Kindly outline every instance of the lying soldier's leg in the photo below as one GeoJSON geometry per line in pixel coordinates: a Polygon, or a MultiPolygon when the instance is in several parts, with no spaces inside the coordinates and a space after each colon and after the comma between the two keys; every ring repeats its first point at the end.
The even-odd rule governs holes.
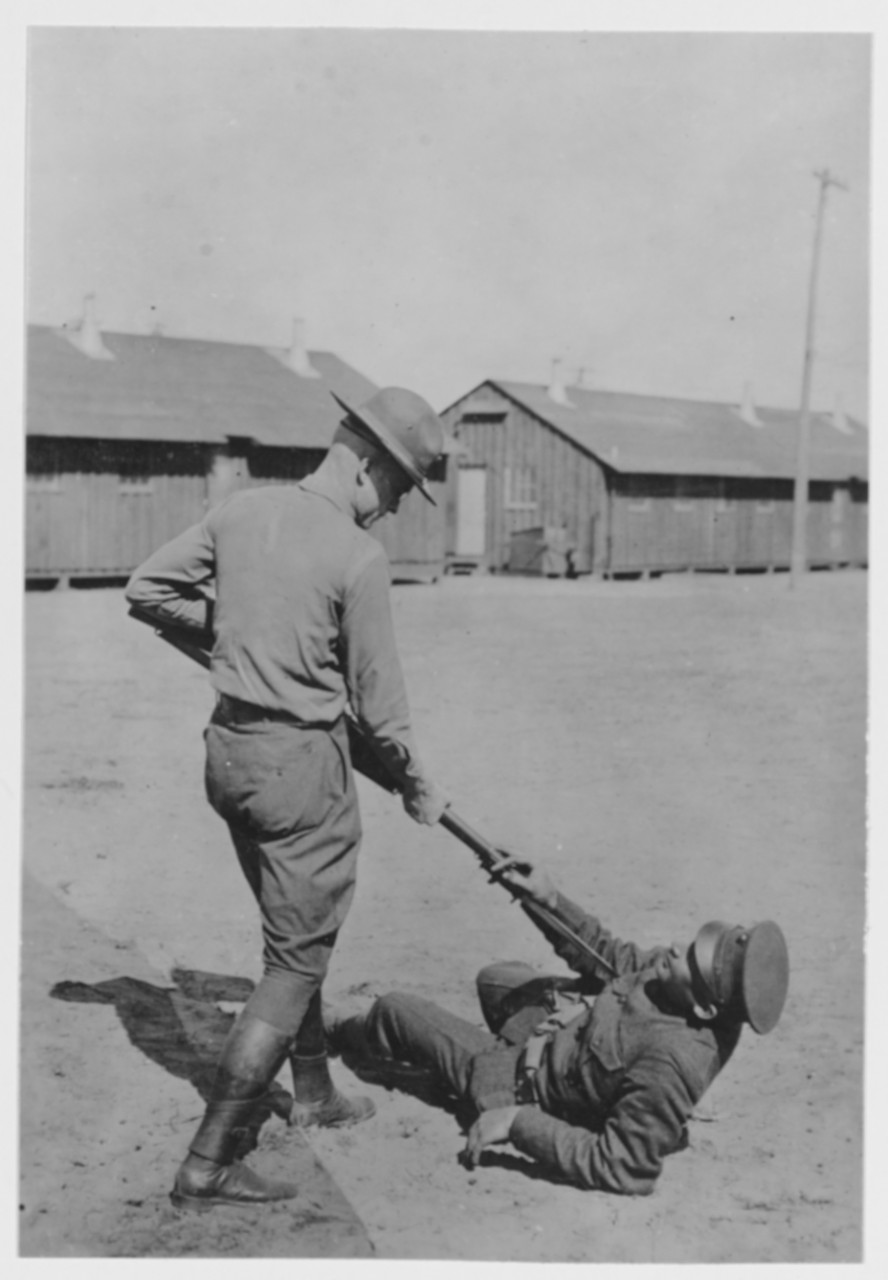
{"type": "Polygon", "coordinates": [[[402,993],[391,993],[377,1000],[362,1022],[367,1043],[372,1052],[397,1061],[432,1068],[440,1080],[459,1096],[464,1096],[468,1087],[471,1061],[476,1054],[497,1047],[495,1037],[425,999],[402,993]]]}

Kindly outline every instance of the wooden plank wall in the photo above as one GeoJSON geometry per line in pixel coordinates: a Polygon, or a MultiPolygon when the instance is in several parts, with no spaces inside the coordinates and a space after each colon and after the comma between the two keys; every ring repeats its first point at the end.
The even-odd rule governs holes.
{"type": "Polygon", "coordinates": [[[155,549],[203,517],[206,483],[203,477],[153,476],[150,491],[122,493],[117,475],[81,473],[61,473],[57,492],[29,492],[26,496],[26,576],[128,574],[155,549]]]}
{"type": "MultiPolygon", "coordinates": [[[[615,573],[693,569],[739,569],[784,568],[790,565],[792,538],[792,482],[776,480],[736,481],[707,478],[689,482],[681,477],[637,476],[619,478],[612,493],[610,552],[606,571],[615,573]]],[[[814,567],[866,563],[866,502],[860,497],[854,502],[847,484],[813,484],[808,508],[807,539],[808,562],[814,567]]]]}
{"type": "Polygon", "coordinates": [[[203,517],[207,490],[203,452],[193,447],[162,446],[149,442],[110,442],[75,440],[29,441],[25,509],[25,571],[27,576],[93,576],[127,574],[160,545],[203,517]]]}
{"type": "Polygon", "coordinates": [[[868,563],[868,486],[852,485],[850,489],[849,533],[848,541],[852,564],[864,565],[868,563]]]}
{"type": "MultiPolygon", "coordinates": [[[[469,461],[487,466],[488,477],[486,522],[487,566],[498,571],[508,565],[511,534],[525,529],[542,526],[562,526],[577,549],[576,565],[579,572],[588,572],[602,563],[604,552],[604,515],[607,494],[602,471],[597,462],[564,438],[559,433],[501,395],[495,388],[484,386],[443,414],[448,427],[468,452],[469,461]],[[531,470],[536,479],[536,504],[521,507],[508,506],[506,488],[507,471],[531,470]],[[492,420],[498,411],[506,415],[500,420],[492,420]]],[[[451,529],[448,536],[449,549],[454,547],[456,533],[451,529]]]]}

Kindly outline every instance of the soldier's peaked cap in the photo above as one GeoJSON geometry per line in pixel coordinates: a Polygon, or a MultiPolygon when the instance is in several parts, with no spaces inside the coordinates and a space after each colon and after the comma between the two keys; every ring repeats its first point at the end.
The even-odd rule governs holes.
{"type": "Polygon", "coordinates": [[[788,949],[782,930],[773,921],[765,921],[748,928],[712,921],[700,928],[693,944],[693,955],[700,976],[713,1005],[719,1010],[734,1014],[751,1025],[756,1032],[764,1035],[775,1027],[781,1015],[788,991],[789,969],[788,949]]]}
{"type": "Polygon", "coordinates": [[[443,450],[445,435],[443,425],[429,404],[417,394],[402,388],[391,387],[380,390],[359,406],[352,405],[335,393],[330,394],[355,422],[358,433],[367,435],[389,455],[430,502],[437,505],[427,483],[428,472],[443,450]]]}

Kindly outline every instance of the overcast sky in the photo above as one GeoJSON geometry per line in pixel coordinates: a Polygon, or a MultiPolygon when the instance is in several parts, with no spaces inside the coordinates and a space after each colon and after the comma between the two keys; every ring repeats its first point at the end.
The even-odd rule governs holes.
{"type": "Polygon", "coordinates": [[[829,167],[849,188],[829,190],[822,249],[814,403],[829,408],[839,393],[849,411],[867,419],[869,40],[864,34],[636,34],[293,30],[41,29],[30,35],[28,151],[28,319],[58,325],[79,315],[84,294],[94,291],[105,328],[145,333],[158,321],[167,334],[286,346],[295,315],[305,319],[309,347],[334,351],[374,381],[411,386],[442,408],[487,376],[544,382],[553,357],[562,357],[571,380],[584,367],[588,386],[738,402],[748,380],[758,403],[796,407],[800,396],[806,306],[818,187],[812,171],[829,167]]]}

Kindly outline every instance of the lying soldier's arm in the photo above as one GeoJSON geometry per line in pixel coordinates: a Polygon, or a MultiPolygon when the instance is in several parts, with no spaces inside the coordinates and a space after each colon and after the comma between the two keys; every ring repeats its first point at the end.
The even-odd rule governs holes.
{"type": "Polygon", "coordinates": [[[627,1078],[625,1088],[599,1134],[552,1117],[537,1106],[521,1106],[510,1123],[509,1140],[515,1148],[534,1159],[548,1172],[561,1176],[579,1187],[633,1195],[650,1195],[661,1171],[664,1158],[684,1145],[687,1121],[697,1100],[670,1059],[646,1058],[627,1078]]]}
{"type": "MultiPolygon", "coordinates": [[[[502,851],[519,861],[503,875],[532,900],[544,906],[584,942],[603,958],[616,975],[637,972],[649,961],[652,952],[615,937],[603,926],[598,918],[586,912],[561,892],[545,868],[509,851],[502,851]]],[[[600,988],[606,979],[599,966],[567,939],[546,925],[545,921],[531,915],[530,917],[550,943],[558,956],[564,960],[573,971],[595,981],[596,986],[600,988]]]]}

